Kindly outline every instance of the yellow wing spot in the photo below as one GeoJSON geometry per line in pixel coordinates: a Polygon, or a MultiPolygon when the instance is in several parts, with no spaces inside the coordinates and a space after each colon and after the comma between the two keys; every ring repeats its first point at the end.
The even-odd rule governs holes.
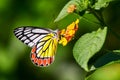
{"type": "MultiPolygon", "coordinates": [[[[54,37],[54,34],[52,33],[49,34],[45,36],[47,37],[44,37],[42,40],[47,42],[43,42],[45,43],[40,50],[37,55],[37,57],[42,57],[40,58],[49,57],[53,57],[55,54],[57,46],[58,39],[54,37]]],[[[38,46],[40,44],[39,42],[38,46]]]]}
{"type": "Polygon", "coordinates": [[[50,39],[50,38],[54,36],[55,35],[51,33],[49,34],[45,37],[42,39],[41,40],[41,41],[50,39]]]}
{"type": "Polygon", "coordinates": [[[48,49],[49,53],[48,55],[49,57],[53,56],[54,53],[53,46],[52,42],[51,42],[48,49]]]}

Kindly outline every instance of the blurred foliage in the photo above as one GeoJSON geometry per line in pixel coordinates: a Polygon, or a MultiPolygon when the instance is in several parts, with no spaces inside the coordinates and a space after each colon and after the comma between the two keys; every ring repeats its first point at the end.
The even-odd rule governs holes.
{"type": "MultiPolygon", "coordinates": [[[[67,16],[63,19],[58,22],[54,22],[55,18],[56,18],[63,7],[69,0],[0,0],[0,37],[1,35],[0,44],[0,80],[25,80],[23,79],[30,80],[49,80],[84,80],[84,79],[86,72],[81,68],[80,68],[73,57],[72,53],[72,49],[77,39],[82,35],[87,32],[90,32],[98,29],[99,25],[96,24],[92,21],[96,21],[96,18],[90,14],[85,14],[84,17],[86,18],[81,18],[79,26],[79,30],[74,40],[69,43],[68,45],[64,47],[60,45],[58,45],[57,53],[55,57],[55,62],[48,67],[44,68],[34,66],[31,62],[30,59],[29,55],[30,55],[31,48],[29,48],[18,40],[19,39],[16,39],[13,33],[14,28],[22,26],[38,26],[46,28],[56,29],[56,28],[60,29],[64,28],[74,20],[77,20],[74,18],[78,18],[78,15],[74,14],[71,14],[67,16]]],[[[120,36],[116,34],[120,34],[120,1],[117,2],[113,2],[108,5],[103,11],[103,16],[105,21],[112,29],[116,33],[111,33],[109,30],[108,33],[107,38],[104,45],[104,48],[111,50],[116,49],[116,50],[120,49],[120,36]],[[112,34],[114,34],[119,37],[117,37],[117,38],[112,34]]]]}
{"type": "Polygon", "coordinates": [[[114,63],[111,63],[102,67],[97,70],[90,76],[85,80],[120,80],[120,73],[119,75],[120,71],[120,67],[119,69],[120,65],[120,63],[118,62],[114,63]],[[114,69],[113,70],[113,68],[114,68],[114,69]],[[102,77],[101,78],[101,76],[102,76],[102,77]],[[108,76],[109,76],[109,77],[108,78],[108,76]]]}
{"type": "Polygon", "coordinates": [[[56,17],[61,9],[65,4],[68,1],[66,0],[50,0],[52,1],[46,0],[4,0],[0,0],[0,37],[1,35],[0,44],[0,80],[25,80],[23,79],[30,80],[49,80],[47,79],[54,80],[59,80],[68,79],[72,80],[75,78],[76,80],[80,78],[79,74],[81,73],[82,69],[80,70],[78,70],[79,68],[75,62],[72,55],[72,49],[71,51],[68,49],[72,48],[73,45],[71,44],[63,48],[60,44],[58,47],[57,53],[56,55],[56,59],[54,63],[50,66],[46,68],[43,68],[37,67],[32,64],[29,55],[30,57],[30,52],[31,48],[29,48],[18,40],[14,35],[13,32],[14,28],[22,26],[38,26],[42,27],[55,29],[60,27],[61,29],[70,23],[73,20],[64,20],[63,22],[55,23],[54,22],[55,17],[56,17]],[[69,69],[65,71],[67,72],[65,73],[64,74],[65,69],[69,69]],[[73,75],[74,76],[69,76],[69,75],[73,75]]]}

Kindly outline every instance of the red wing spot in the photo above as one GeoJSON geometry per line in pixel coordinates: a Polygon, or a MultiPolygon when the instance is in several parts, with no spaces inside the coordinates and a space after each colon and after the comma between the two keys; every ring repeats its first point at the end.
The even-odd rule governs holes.
{"type": "Polygon", "coordinates": [[[35,53],[36,49],[36,46],[34,46],[31,51],[33,53],[35,53]]]}
{"type": "Polygon", "coordinates": [[[49,57],[47,60],[48,65],[51,64],[51,59],[49,57]]]}
{"type": "Polygon", "coordinates": [[[36,58],[36,54],[34,53],[33,54],[32,52],[31,57],[33,60],[36,58]]]}
{"type": "Polygon", "coordinates": [[[34,63],[36,63],[38,59],[37,60],[36,55],[37,54],[33,53],[31,55],[31,61],[32,59],[34,63]]]}
{"type": "Polygon", "coordinates": [[[37,62],[38,65],[41,65],[42,63],[42,59],[38,59],[37,62]]]}
{"type": "Polygon", "coordinates": [[[44,58],[37,58],[35,53],[32,53],[31,55],[31,59],[33,63],[37,66],[45,67],[49,65],[54,61],[54,57],[44,58]]]}
{"type": "Polygon", "coordinates": [[[36,57],[34,60],[34,63],[37,63],[38,61],[38,59],[36,57]]]}
{"type": "Polygon", "coordinates": [[[46,66],[47,65],[46,61],[47,63],[47,59],[44,59],[43,62],[43,66],[46,66]]]}
{"type": "Polygon", "coordinates": [[[51,64],[54,60],[54,57],[50,57],[50,62],[51,64]]]}
{"type": "Polygon", "coordinates": [[[47,59],[47,61],[48,65],[52,63],[53,62],[53,58],[51,57],[47,59]]]}

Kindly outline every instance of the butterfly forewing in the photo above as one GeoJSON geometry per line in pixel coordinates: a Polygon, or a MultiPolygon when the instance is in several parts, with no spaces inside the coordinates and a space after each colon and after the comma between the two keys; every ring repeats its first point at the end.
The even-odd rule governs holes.
{"type": "Polygon", "coordinates": [[[23,27],[19,28],[16,28],[14,31],[15,36],[20,40],[26,44],[30,47],[32,47],[42,38],[46,35],[51,32],[51,30],[42,28],[32,27],[23,27]]]}

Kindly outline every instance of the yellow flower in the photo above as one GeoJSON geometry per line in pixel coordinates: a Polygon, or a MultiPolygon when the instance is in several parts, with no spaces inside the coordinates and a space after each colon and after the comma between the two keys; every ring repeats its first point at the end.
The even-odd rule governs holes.
{"type": "Polygon", "coordinates": [[[63,46],[67,45],[68,42],[71,41],[71,40],[74,36],[77,30],[78,30],[78,26],[79,20],[78,18],[75,22],[73,22],[69,25],[68,25],[66,30],[64,29],[60,31],[60,35],[59,44],[62,44],[63,46]]]}
{"type": "Polygon", "coordinates": [[[79,23],[79,19],[78,18],[75,22],[75,24],[78,24],[79,23]]]}
{"type": "Polygon", "coordinates": [[[60,31],[60,35],[64,35],[65,33],[65,29],[63,29],[60,31]]]}
{"type": "Polygon", "coordinates": [[[59,44],[62,44],[63,46],[67,45],[68,42],[65,37],[61,37],[61,41],[60,39],[59,44]]]}

